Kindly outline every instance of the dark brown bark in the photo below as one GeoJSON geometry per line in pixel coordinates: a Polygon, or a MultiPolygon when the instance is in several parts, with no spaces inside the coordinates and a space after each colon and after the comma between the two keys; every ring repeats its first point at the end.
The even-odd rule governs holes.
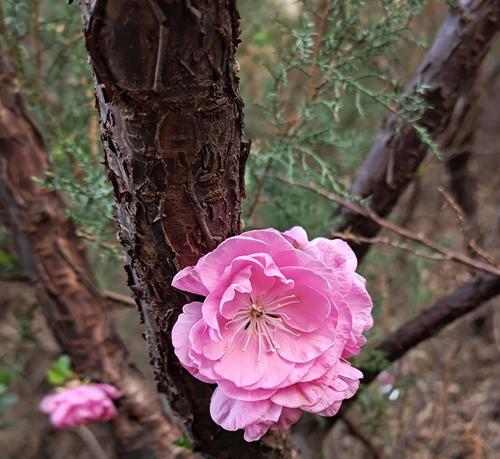
{"type": "Polygon", "coordinates": [[[81,377],[113,384],[125,395],[118,402],[119,414],[112,423],[117,441],[117,456],[121,458],[142,458],[161,459],[173,457],[172,439],[176,433],[163,416],[157,398],[147,387],[140,374],[131,362],[124,344],[116,333],[106,312],[105,301],[99,290],[86,257],[84,244],[77,235],[75,227],[66,214],[65,205],[60,195],[37,184],[34,178],[43,180],[50,167],[48,154],[41,135],[26,113],[15,77],[0,56],[0,214],[12,233],[21,265],[36,287],[42,310],[63,351],[70,356],[75,370],[81,377]]]}
{"type": "Polygon", "coordinates": [[[148,0],[96,0],[91,8],[90,1],[81,1],[85,25],[85,39],[96,81],[96,99],[101,118],[102,137],[105,148],[106,164],[115,194],[120,240],[127,250],[126,269],[131,287],[143,318],[159,390],[167,395],[172,409],[196,450],[218,458],[292,457],[293,453],[284,434],[270,436],[267,442],[245,443],[240,432],[229,433],[215,425],[209,416],[209,402],[213,388],[194,379],[180,365],[171,345],[171,330],[183,305],[193,298],[172,288],[171,279],[180,269],[192,264],[226,238],[241,231],[240,206],[244,192],[243,177],[249,146],[242,134],[243,123],[242,104],[239,94],[235,49],[239,41],[239,19],[234,0],[148,0]]]}
{"type": "MultiPolygon", "coordinates": [[[[458,7],[449,13],[439,31],[432,47],[425,57],[413,81],[407,88],[407,93],[412,93],[418,85],[425,85],[422,97],[427,107],[418,121],[439,144],[442,140],[441,135],[450,136],[450,127],[455,120],[453,115],[459,98],[470,90],[478,74],[479,68],[500,25],[500,2],[496,0],[472,0],[463,7],[458,7]]],[[[408,184],[412,179],[427,152],[427,148],[412,127],[404,123],[395,115],[390,115],[385,121],[382,129],[366,160],[361,167],[351,188],[352,194],[371,199],[371,207],[378,215],[385,216],[389,214],[408,184]]],[[[340,221],[333,230],[338,231],[347,231],[366,237],[372,237],[381,229],[377,224],[363,217],[342,209],[340,221]]],[[[359,244],[353,248],[359,257],[363,257],[369,248],[368,244],[359,244]]],[[[460,123],[454,122],[455,129],[460,129],[460,123]]],[[[463,110],[461,116],[467,116],[467,110],[463,110]]]]}

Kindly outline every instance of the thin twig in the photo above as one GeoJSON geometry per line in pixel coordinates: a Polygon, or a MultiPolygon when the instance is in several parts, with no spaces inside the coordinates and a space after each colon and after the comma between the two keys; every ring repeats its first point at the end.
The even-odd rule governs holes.
{"type": "Polygon", "coordinates": [[[370,238],[358,235],[348,232],[331,232],[332,237],[340,238],[346,240],[351,241],[357,244],[361,243],[366,244],[383,244],[398,249],[404,250],[413,254],[418,257],[434,261],[443,261],[448,259],[445,256],[437,253],[425,253],[414,249],[411,245],[391,239],[385,236],[381,236],[370,238]]]}
{"type": "Polygon", "coordinates": [[[463,210],[456,200],[445,190],[439,186],[438,190],[443,196],[454,212],[459,223],[465,243],[470,250],[485,260],[490,264],[500,269],[500,264],[486,253],[486,252],[471,235],[470,228],[463,210]]]}
{"type": "Polygon", "coordinates": [[[90,274],[85,270],[81,269],[73,259],[71,255],[60,240],[56,240],[54,246],[56,251],[66,262],[76,275],[79,281],[87,287],[91,291],[97,295],[101,294],[99,290],[95,285],[93,280],[89,278],[90,274]]]}
{"type": "Polygon", "coordinates": [[[135,302],[132,298],[122,294],[108,290],[103,290],[101,293],[104,298],[113,303],[116,303],[123,306],[128,307],[136,307],[136,303],[135,302]]]}
{"type": "Polygon", "coordinates": [[[106,453],[99,442],[94,433],[86,426],[82,425],[75,430],[85,444],[92,455],[96,459],[110,459],[106,453]]]}
{"type": "Polygon", "coordinates": [[[271,157],[267,163],[263,172],[258,182],[256,191],[251,205],[247,215],[247,219],[250,219],[253,215],[253,214],[261,200],[261,196],[263,191],[264,185],[268,175],[273,163],[273,159],[271,157]]]}
{"type": "Polygon", "coordinates": [[[370,219],[381,227],[390,231],[402,237],[418,243],[444,256],[445,260],[454,261],[474,269],[482,271],[500,277],[500,269],[492,265],[480,262],[462,253],[447,248],[435,242],[427,237],[422,233],[415,233],[399,226],[377,215],[374,211],[369,208],[363,207],[353,202],[343,198],[311,182],[296,180],[292,181],[285,177],[277,175],[277,179],[283,182],[306,189],[315,193],[350,210],[352,212],[370,219]]]}
{"type": "Polygon", "coordinates": [[[382,459],[382,456],[379,450],[375,447],[371,441],[358,427],[348,416],[344,414],[342,420],[350,434],[355,437],[364,445],[366,449],[370,454],[373,459],[382,459]]]}
{"type": "MultiPolygon", "coordinates": [[[[317,80],[320,73],[320,70],[316,62],[320,54],[323,37],[325,30],[328,17],[331,7],[331,0],[327,0],[323,2],[323,7],[318,20],[316,23],[316,32],[314,42],[314,47],[311,61],[313,63],[311,67],[310,77],[306,91],[309,101],[314,99],[317,95],[318,87],[317,80]]],[[[321,8],[321,3],[318,8],[321,8]]]]}
{"type": "Polygon", "coordinates": [[[81,230],[77,230],[77,235],[81,238],[91,242],[93,242],[102,247],[108,250],[116,251],[116,250],[121,248],[116,244],[108,243],[101,241],[100,241],[94,236],[93,235],[81,230]]]}

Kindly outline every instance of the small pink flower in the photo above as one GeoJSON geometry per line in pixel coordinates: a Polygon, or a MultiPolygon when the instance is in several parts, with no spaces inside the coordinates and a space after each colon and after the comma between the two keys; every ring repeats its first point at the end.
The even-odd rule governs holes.
{"type": "Polygon", "coordinates": [[[70,428],[94,422],[106,422],[113,418],[118,413],[112,400],[121,397],[120,392],[113,386],[106,384],[88,384],[62,390],[44,397],[40,404],[40,410],[50,415],[50,420],[53,425],[58,428],[70,428]]]}
{"type": "Polygon", "coordinates": [[[283,233],[271,229],[250,231],[227,240],[199,260],[196,266],[183,269],[174,277],[173,284],[176,288],[206,297],[203,302],[197,301],[186,304],[173,329],[172,336],[175,351],[183,366],[201,381],[218,384],[211,401],[210,412],[215,422],[228,430],[244,429],[247,442],[259,439],[271,428],[285,429],[298,420],[303,412],[329,416],[336,414],[343,400],[352,396],[357,390],[362,373],[347,362],[346,358],[358,353],[366,340],[361,334],[372,326],[372,302],[366,290],[364,279],[356,273],[357,259],[345,241],[320,238],[309,241],[306,232],[299,226],[283,233]]]}

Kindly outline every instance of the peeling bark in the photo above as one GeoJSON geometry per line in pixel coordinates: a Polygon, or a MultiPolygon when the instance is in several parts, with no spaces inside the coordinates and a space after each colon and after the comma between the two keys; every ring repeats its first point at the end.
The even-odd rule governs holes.
{"type": "MultiPolygon", "coordinates": [[[[407,88],[406,93],[412,93],[418,85],[425,85],[422,97],[428,108],[424,111],[418,121],[438,143],[444,143],[457,134],[449,130],[459,131],[461,125],[456,108],[462,96],[471,90],[490,45],[500,26],[500,2],[496,0],[473,0],[466,2],[460,2],[460,6],[450,12],[439,31],[432,47],[425,57],[413,81],[407,88]]],[[[370,197],[372,209],[382,217],[389,214],[414,176],[419,166],[425,157],[427,149],[411,126],[402,123],[396,115],[390,115],[385,121],[383,127],[370,152],[360,169],[351,188],[351,193],[364,198],[370,197]]],[[[366,237],[374,237],[380,229],[377,224],[364,217],[343,210],[340,214],[340,222],[335,225],[334,231],[340,232],[348,230],[353,233],[366,237]]],[[[359,258],[363,257],[369,248],[368,244],[360,244],[353,247],[359,258]]],[[[460,118],[467,118],[469,105],[465,105],[459,113],[460,118]]]]}
{"type": "Polygon", "coordinates": [[[174,448],[171,443],[176,434],[175,429],[168,424],[161,411],[158,400],[148,389],[141,375],[131,362],[124,344],[116,333],[106,312],[105,300],[98,288],[86,256],[84,244],[77,235],[75,226],[66,215],[66,208],[61,195],[40,185],[32,178],[43,180],[50,167],[48,154],[41,135],[25,111],[22,98],[18,91],[18,83],[4,60],[0,56],[0,215],[12,233],[21,265],[36,287],[42,310],[48,323],[63,351],[70,356],[75,370],[81,377],[113,384],[125,395],[117,402],[119,414],[113,422],[118,457],[134,459],[161,459],[174,457],[174,448]]]}
{"type": "Polygon", "coordinates": [[[171,345],[171,330],[183,305],[194,298],[170,287],[172,278],[183,267],[191,265],[225,239],[241,232],[241,200],[244,195],[244,171],[250,145],[243,136],[243,105],[239,95],[235,50],[239,40],[239,17],[234,0],[148,0],[81,1],[85,27],[85,41],[95,76],[97,107],[100,113],[102,138],[105,149],[105,163],[114,188],[120,239],[127,252],[126,268],[130,285],[142,315],[159,390],[167,395],[172,409],[196,450],[217,458],[291,458],[293,454],[285,434],[271,434],[265,442],[245,443],[240,432],[230,433],[215,425],[209,416],[209,402],[213,388],[194,379],[180,365],[171,345]]]}

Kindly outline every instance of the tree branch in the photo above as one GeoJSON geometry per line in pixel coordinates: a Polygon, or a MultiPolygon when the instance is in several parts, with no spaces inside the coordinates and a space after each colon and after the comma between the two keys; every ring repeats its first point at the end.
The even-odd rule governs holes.
{"type": "MultiPolygon", "coordinates": [[[[479,68],[500,26],[500,3],[496,0],[473,0],[469,2],[460,2],[460,6],[451,10],[436,37],[432,47],[425,57],[413,81],[406,89],[406,94],[414,93],[417,87],[423,87],[422,98],[427,107],[418,120],[419,125],[425,128],[431,137],[439,143],[451,135],[449,129],[456,131],[460,129],[460,123],[454,123],[454,113],[458,100],[471,89],[477,77],[479,68]]],[[[362,165],[351,187],[351,193],[362,198],[370,198],[373,211],[378,215],[384,217],[390,213],[408,184],[413,178],[427,151],[426,146],[412,127],[400,121],[396,115],[391,114],[387,118],[368,156],[362,165]]],[[[380,225],[369,218],[358,214],[348,209],[342,209],[340,213],[340,221],[332,230],[336,232],[348,231],[355,234],[370,238],[376,235],[380,229],[380,225]]],[[[353,247],[358,257],[362,259],[370,245],[361,244],[353,247]]]]}
{"type": "MultiPolygon", "coordinates": [[[[403,324],[379,343],[375,348],[387,362],[392,363],[398,360],[422,342],[437,335],[442,329],[475,310],[489,300],[500,294],[500,277],[488,275],[482,275],[476,279],[458,288],[448,295],[443,297],[416,317],[403,324]]],[[[339,412],[334,416],[328,419],[327,429],[331,429],[344,415],[359,396],[360,390],[354,396],[343,404],[339,412]]],[[[373,382],[383,370],[379,369],[373,369],[361,367],[364,376],[362,382],[365,386],[373,382]]]]}
{"type": "MultiPolygon", "coordinates": [[[[391,333],[374,348],[381,353],[388,362],[395,362],[420,343],[438,334],[443,328],[475,310],[487,301],[500,294],[500,277],[488,275],[482,275],[476,279],[458,288],[450,294],[443,297],[416,317],[410,320],[391,333]]],[[[364,376],[363,383],[368,384],[376,378],[381,370],[373,371],[363,369],[364,376]]]]}
{"type": "MultiPolygon", "coordinates": [[[[395,224],[378,216],[371,208],[361,206],[337,195],[311,182],[305,182],[297,180],[289,181],[286,177],[278,176],[277,178],[282,181],[314,192],[319,195],[347,209],[355,215],[362,216],[370,222],[377,224],[379,228],[383,228],[396,234],[406,239],[413,241],[426,247],[442,255],[444,259],[457,262],[470,268],[488,273],[495,276],[500,276],[500,269],[494,265],[481,262],[464,254],[445,247],[433,241],[421,233],[416,233],[395,224]]],[[[364,236],[351,235],[353,233],[345,233],[349,235],[354,242],[366,241],[369,245],[373,239],[364,238],[364,236]]]]}
{"type": "Polygon", "coordinates": [[[33,178],[44,179],[50,167],[48,154],[40,134],[24,110],[24,103],[18,91],[18,83],[4,60],[0,58],[0,215],[5,221],[12,234],[20,263],[30,281],[35,284],[42,311],[64,353],[70,356],[75,370],[81,377],[113,384],[125,395],[119,402],[119,414],[112,423],[117,443],[117,456],[125,458],[135,458],[142,453],[153,459],[173,457],[176,450],[170,442],[179,434],[166,421],[156,397],[152,395],[141,375],[132,363],[124,344],[115,331],[108,315],[104,297],[100,294],[87,259],[83,243],[77,235],[76,229],[67,216],[62,196],[37,184],[33,178]]]}

